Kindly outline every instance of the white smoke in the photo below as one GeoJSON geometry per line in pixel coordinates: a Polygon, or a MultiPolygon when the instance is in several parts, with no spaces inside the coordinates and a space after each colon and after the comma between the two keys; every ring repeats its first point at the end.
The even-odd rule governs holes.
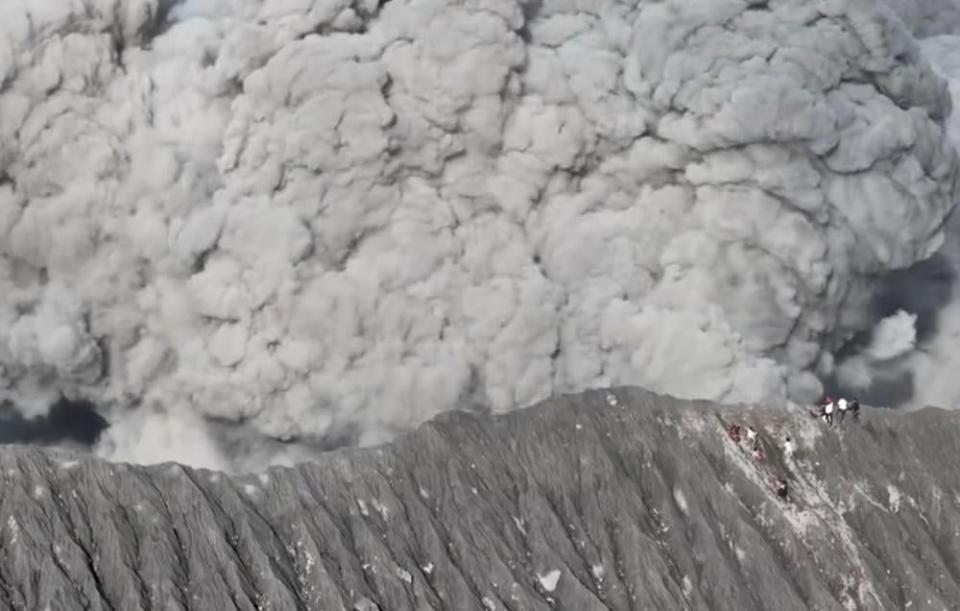
{"type": "Polygon", "coordinates": [[[939,317],[939,329],[935,337],[919,351],[911,355],[904,367],[912,372],[915,392],[909,404],[913,407],[922,407],[930,405],[952,408],[960,408],[960,382],[956,373],[960,364],[960,353],[957,349],[960,344],[960,302],[953,302],[942,311],[939,317]]]}
{"type": "MultiPolygon", "coordinates": [[[[892,361],[912,354],[917,342],[917,333],[916,326],[918,315],[899,309],[895,314],[882,319],[872,330],[870,341],[860,352],[849,358],[844,359],[837,369],[837,378],[844,387],[861,391],[869,389],[874,383],[878,371],[882,372],[889,369],[892,361]]],[[[902,374],[902,367],[895,365],[898,374],[902,374]]]]}
{"type": "MultiPolygon", "coordinates": [[[[142,409],[124,414],[117,414],[112,425],[103,435],[98,443],[98,452],[116,461],[151,464],[171,461],[214,470],[226,470],[237,464],[237,460],[227,458],[212,438],[206,422],[196,412],[184,410],[175,413],[165,410],[142,409]]],[[[248,468],[255,466],[241,457],[241,464],[248,468]]]]}
{"type": "Polygon", "coordinates": [[[943,132],[951,99],[899,18],[872,0],[801,1],[445,0],[191,0],[174,8],[168,24],[160,0],[6,0],[0,8],[0,354],[6,398],[34,414],[59,394],[93,399],[116,425],[101,453],[141,461],[138,407],[150,404],[151,428],[175,432],[198,416],[241,424],[254,434],[309,442],[337,436],[374,444],[457,405],[506,411],[558,392],[626,382],[681,396],[731,401],[809,401],[821,392],[820,378],[835,375],[834,355],[873,323],[868,307],[879,277],[934,254],[957,192],[957,156],[943,132]]]}
{"type": "Polygon", "coordinates": [[[882,361],[894,359],[909,353],[914,349],[916,342],[916,331],[915,327],[917,315],[900,310],[893,315],[883,319],[874,330],[871,342],[864,352],[873,361],[882,361]]]}

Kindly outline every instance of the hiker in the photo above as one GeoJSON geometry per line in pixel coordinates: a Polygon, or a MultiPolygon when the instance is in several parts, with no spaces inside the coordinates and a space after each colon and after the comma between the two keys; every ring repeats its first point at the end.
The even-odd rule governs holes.
{"type": "Polygon", "coordinates": [[[777,496],[782,499],[786,499],[788,495],[788,484],[785,478],[777,478],[774,482],[774,491],[777,496]]]}
{"type": "Polygon", "coordinates": [[[764,461],[765,457],[762,449],[759,444],[755,444],[752,449],[751,456],[754,461],[759,463],[764,461]]]}
{"type": "Polygon", "coordinates": [[[733,423],[728,428],[728,434],[731,440],[735,443],[739,444],[741,439],[741,427],[737,424],[733,423]]]}
{"type": "Polygon", "coordinates": [[[833,422],[833,416],[836,406],[836,405],[833,399],[828,397],[822,408],[823,419],[828,425],[832,426],[833,422]]]}
{"type": "Polygon", "coordinates": [[[784,455],[791,458],[796,451],[797,447],[796,443],[789,435],[785,437],[784,444],[784,455]]]}
{"type": "Polygon", "coordinates": [[[746,435],[747,441],[752,443],[756,442],[757,438],[757,431],[751,426],[746,426],[746,435]]]}
{"type": "Polygon", "coordinates": [[[811,417],[826,420],[826,416],[825,411],[826,405],[832,401],[831,397],[827,396],[818,402],[816,409],[809,412],[811,417]]]}
{"type": "Polygon", "coordinates": [[[840,421],[842,424],[848,411],[856,422],[859,420],[859,401],[856,399],[847,400],[842,397],[837,403],[838,410],[840,414],[840,421]]]}

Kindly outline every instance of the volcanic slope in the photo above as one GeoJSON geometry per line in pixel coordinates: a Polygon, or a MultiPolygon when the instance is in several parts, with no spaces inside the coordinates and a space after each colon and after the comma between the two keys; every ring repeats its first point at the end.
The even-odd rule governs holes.
{"type": "Polygon", "coordinates": [[[0,448],[0,606],[6,609],[402,610],[799,609],[960,609],[960,414],[930,408],[908,414],[865,408],[859,422],[828,428],[802,411],[675,400],[630,387],[553,398],[526,410],[495,417],[451,412],[384,447],[337,451],[295,468],[274,468],[260,474],[231,476],[169,464],[151,467],[128,466],[32,448],[0,448]],[[757,428],[766,458],[760,463],[724,432],[731,421],[757,428]],[[782,473],[790,482],[789,500],[774,496],[770,480],[782,473]],[[788,455],[782,442],[787,435],[797,440],[796,452],[788,455]]]}

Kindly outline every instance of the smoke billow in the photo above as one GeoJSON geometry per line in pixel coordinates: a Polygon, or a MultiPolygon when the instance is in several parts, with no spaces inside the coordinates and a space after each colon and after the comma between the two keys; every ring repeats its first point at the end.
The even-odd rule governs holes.
{"type": "MultiPolygon", "coordinates": [[[[376,443],[457,405],[504,411],[562,392],[609,384],[635,384],[685,397],[782,403],[812,400],[837,372],[837,355],[878,320],[871,306],[884,276],[932,256],[943,244],[945,223],[957,195],[957,156],[946,134],[951,93],[922,56],[912,33],[937,23],[904,4],[897,13],[873,1],[715,0],[710,2],[454,0],[190,0],[175,7],[157,0],[7,0],[0,9],[0,355],[6,398],[28,416],[43,414],[60,394],[94,401],[113,425],[98,450],[122,460],[176,459],[242,469],[285,452],[285,444],[376,443]]],[[[910,349],[901,319],[889,322],[874,350],[910,349]]]]}

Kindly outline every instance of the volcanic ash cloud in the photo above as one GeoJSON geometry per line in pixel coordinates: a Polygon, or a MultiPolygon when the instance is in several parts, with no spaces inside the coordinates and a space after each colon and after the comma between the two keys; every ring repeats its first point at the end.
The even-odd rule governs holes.
{"type": "MultiPolygon", "coordinates": [[[[26,413],[42,413],[60,392],[95,401],[113,421],[128,421],[139,408],[238,423],[253,433],[284,439],[342,436],[373,444],[456,405],[508,410],[559,392],[627,382],[685,397],[770,402],[812,399],[845,341],[872,323],[867,306],[877,277],[929,256],[941,245],[943,224],[957,193],[957,158],[943,131],[951,104],[945,83],[933,74],[900,19],[871,1],[559,2],[451,1],[192,1],[172,11],[155,0],[6,0],[0,10],[0,355],[7,397],[26,413]]],[[[138,426],[121,426],[123,456],[136,458],[138,426]]]]}

